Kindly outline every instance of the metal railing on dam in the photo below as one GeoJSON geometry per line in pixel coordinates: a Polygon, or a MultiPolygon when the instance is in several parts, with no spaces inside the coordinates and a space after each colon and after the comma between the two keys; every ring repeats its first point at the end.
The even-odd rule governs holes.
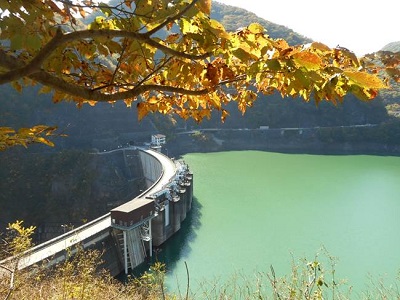
{"type": "MultiPolygon", "coordinates": [[[[147,187],[145,191],[130,201],[115,208],[109,213],[44,243],[38,245],[24,252],[17,261],[17,268],[22,269],[42,263],[48,268],[66,259],[67,255],[66,249],[70,249],[79,244],[85,249],[108,241],[111,246],[106,250],[113,254],[108,256],[106,266],[112,275],[116,275],[122,271],[128,272],[128,269],[133,268],[142,263],[147,253],[151,256],[153,242],[157,246],[163,243],[180,228],[180,224],[186,216],[186,212],[190,210],[193,193],[192,183],[193,177],[186,164],[178,160],[173,160],[159,152],[153,150],[136,147],[130,147],[112,151],[123,151],[123,153],[131,151],[138,151],[147,187]]],[[[10,258],[0,262],[3,265],[16,260],[10,258]]]]}

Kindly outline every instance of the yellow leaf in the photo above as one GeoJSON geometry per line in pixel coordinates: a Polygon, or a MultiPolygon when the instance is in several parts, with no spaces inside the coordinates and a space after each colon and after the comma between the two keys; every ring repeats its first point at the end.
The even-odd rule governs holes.
{"type": "Polygon", "coordinates": [[[348,77],[350,81],[351,81],[355,84],[363,88],[370,89],[381,89],[386,88],[386,86],[377,76],[363,72],[353,71],[346,71],[342,73],[348,77]]]}
{"type": "Polygon", "coordinates": [[[48,86],[44,86],[39,90],[39,94],[43,94],[50,93],[52,90],[52,88],[48,86]]]}
{"type": "Polygon", "coordinates": [[[0,127],[0,133],[1,135],[6,134],[10,134],[15,133],[15,130],[9,127],[0,127]]]}
{"type": "Polygon", "coordinates": [[[289,44],[285,40],[281,39],[278,39],[274,41],[274,46],[279,49],[283,50],[289,48],[289,44]]]}
{"type": "Polygon", "coordinates": [[[153,104],[157,104],[159,102],[157,98],[158,97],[153,96],[151,97],[147,100],[148,103],[153,104]]]}
{"type": "Polygon", "coordinates": [[[54,147],[54,143],[42,137],[38,137],[36,140],[36,141],[44,144],[48,146],[54,147]]]}
{"type": "Polygon", "coordinates": [[[207,109],[202,109],[204,110],[201,110],[199,114],[200,116],[200,121],[204,119],[205,118],[210,119],[211,117],[211,110],[207,109]]]}
{"type": "Polygon", "coordinates": [[[309,52],[298,52],[300,53],[296,53],[293,55],[293,59],[298,66],[300,67],[304,67],[308,70],[317,70],[321,67],[322,63],[322,62],[321,58],[317,55],[313,53],[309,52]]]}
{"type": "Polygon", "coordinates": [[[229,39],[230,39],[230,34],[226,32],[224,26],[219,22],[213,19],[211,19],[210,22],[210,26],[209,30],[216,35],[222,38],[229,39]]]}
{"type": "Polygon", "coordinates": [[[335,50],[338,54],[338,50],[344,57],[348,58],[347,59],[353,66],[358,67],[360,66],[360,63],[358,59],[355,54],[351,51],[344,48],[336,48],[335,50]]]}
{"type": "Polygon", "coordinates": [[[190,21],[185,19],[181,19],[181,30],[183,34],[194,33],[198,32],[198,30],[199,28],[191,23],[190,21]]]}
{"type": "Polygon", "coordinates": [[[229,112],[224,109],[222,109],[221,120],[223,123],[225,121],[227,116],[229,116],[229,112]]]}
{"type": "Polygon", "coordinates": [[[257,23],[253,23],[249,25],[248,28],[249,31],[254,34],[264,33],[264,27],[261,25],[257,23]]]}
{"type": "Polygon", "coordinates": [[[256,52],[259,50],[255,49],[252,49],[248,46],[244,44],[239,47],[235,49],[232,49],[232,54],[239,59],[246,62],[253,59],[255,60],[258,58],[257,54],[261,54],[256,52]]]}
{"type": "Polygon", "coordinates": [[[210,102],[213,108],[217,108],[215,109],[219,110],[221,109],[221,102],[218,96],[219,95],[214,94],[209,98],[210,100],[210,102]]]}
{"type": "Polygon", "coordinates": [[[365,101],[370,100],[376,97],[378,93],[377,94],[376,90],[363,88],[359,86],[355,85],[353,85],[350,90],[354,95],[360,99],[365,101]]]}

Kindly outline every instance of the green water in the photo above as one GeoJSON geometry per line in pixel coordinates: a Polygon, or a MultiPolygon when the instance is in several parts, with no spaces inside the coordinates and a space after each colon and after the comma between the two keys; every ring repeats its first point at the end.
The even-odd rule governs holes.
{"type": "Polygon", "coordinates": [[[336,278],[346,279],[355,290],[363,290],[369,282],[369,275],[375,278],[384,278],[388,283],[393,282],[400,267],[400,157],[359,156],[329,156],[282,154],[252,151],[190,154],[184,157],[194,174],[194,194],[196,198],[193,213],[189,216],[180,232],[164,247],[159,257],[167,262],[168,270],[167,284],[172,290],[177,289],[177,279],[183,287],[186,281],[185,261],[189,266],[192,291],[197,289],[201,281],[216,279],[221,282],[238,272],[251,276],[260,271],[268,272],[271,264],[279,277],[290,273],[292,257],[312,259],[323,245],[331,255],[338,257],[336,278]]]}

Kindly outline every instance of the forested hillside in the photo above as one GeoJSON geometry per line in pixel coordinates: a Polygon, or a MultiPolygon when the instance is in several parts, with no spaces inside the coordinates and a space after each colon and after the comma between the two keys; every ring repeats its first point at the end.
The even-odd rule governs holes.
{"type": "Polygon", "coordinates": [[[400,52],[400,41],[396,41],[398,42],[392,42],[386,45],[382,48],[383,51],[400,52]]]}
{"type": "Polygon", "coordinates": [[[211,17],[221,22],[227,30],[231,31],[235,31],[240,28],[246,26],[251,23],[260,23],[263,27],[267,29],[267,33],[274,38],[283,38],[287,41],[292,45],[301,44],[311,42],[311,40],[292,30],[284,26],[273,23],[266,20],[258,17],[253,13],[243,9],[218,3],[219,2],[213,2],[211,17]]]}
{"type": "MultiPolygon", "coordinates": [[[[390,115],[397,117],[400,117],[400,84],[395,82],[391,82],[392,88],[393,89],[387,90],[383,90],[381,91],[381,95],[385,101],[386,107],[390,115]]],[[[383,51],[389,51],[395,53],[399,53],[400,51],[400,41],[396,41],[398,42],[393,42],[388,44],[381,49],[383,51]]]]}

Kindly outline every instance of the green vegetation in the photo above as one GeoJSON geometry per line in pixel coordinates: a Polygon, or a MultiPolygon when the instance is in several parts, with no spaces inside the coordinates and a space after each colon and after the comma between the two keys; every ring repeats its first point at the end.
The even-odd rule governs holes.
{"type": "Polygon", "coordinates": [[[71,249],[66,249],[68,259],[52,269],[48,269],[44,266],[37,266],[29,270],[17,270],[16,265],[25,250],[32,246],[33,227],[23,228],[22,222],[18,221],[8,226],[8,234],[2,237],[0,259],[13,255],[13,259],[0,266],[0,299],[112,299],[160,299],[164,291],[159,289],[161,281],[164,275],[163,266],[157,263],[151,268],[150,272],[146,273],[138,280],[134,279],[125,284],[120,282],[113,278],[103,270],[99,269],[101,262],[101,253],[95,250],[71,249]],[[76,254],[72,254],[75,250],[76,254]]]}
{"type": "Polygon", "coordinates": [[[167,291],[164,282],[166,274],[165,266],[157,261],[139,278],[130,278],[125,282],[118,281],[108,275],[106,271],[99,268],[101,264],[101,254],[98,250],[67,249],[67,260],[50,269],[40,265],[28,270],[19,270],[15,267],[23,252],[32,245],[31,237],[34,231],[34,227],[24,228],[22,222],[18,221],[8,226],[8,234],[2,237],[0,259],[13,254],[14,259],[0,265],[0,299],[127,299],[134,300],[145,299],[149,300],[168,299],[297,299],[315,300],[326,299],[399,299],[400,291],[394,286],[387,286],[381,281],[371,281],[371,289],[359,295],[353,295],[351,291],[351,284],[335,277],[336,258],[329,255],[324,248],[311,260],[293,261],[291,273],[283,277],[276,276],[273,266],[270,267],[270,271],[257,273],[254,278],[248,278],[240,274],[236,274],[227,282],[221,283],[214,279],[205,281],[201,285],[200,290],[193,294],[190,290],[190,273],[187,267],[188,282],[184,283],[185,289],[178,293],[171,293],[167,291]]]}

